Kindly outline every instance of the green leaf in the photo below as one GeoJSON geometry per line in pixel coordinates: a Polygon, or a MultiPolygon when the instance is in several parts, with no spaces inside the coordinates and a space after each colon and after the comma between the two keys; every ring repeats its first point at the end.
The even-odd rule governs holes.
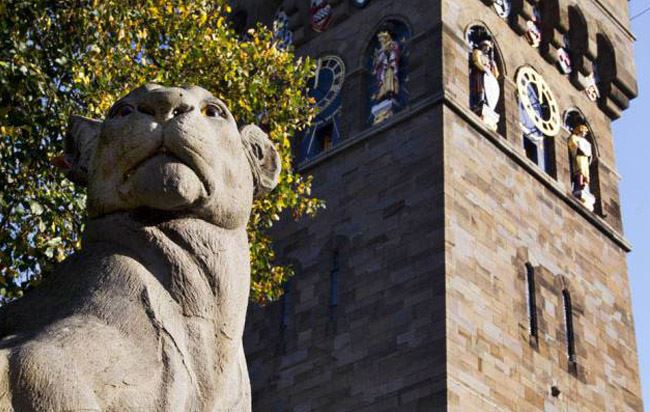
{"type": "Polygon", "coordinates": [[[41,215],[44,211],[44,210],[43,206],[39,203],[35,201],[30,201],[29,204],[30,210],[33,214],[37,216],[41,215]]]}

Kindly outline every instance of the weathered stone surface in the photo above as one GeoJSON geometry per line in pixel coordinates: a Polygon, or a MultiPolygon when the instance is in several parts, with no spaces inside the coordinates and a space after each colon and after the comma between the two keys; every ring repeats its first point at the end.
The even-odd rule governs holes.
{"type": "Polygon", "coordinates": [[[279,156],[260,128],[248,125],[240,131],[226,106],[203,88],[167,88],[151,84],[135,90],[116,103],[105,122],[73,117],[67,142],[67,154],[72,163],[69,178],[88,185],[88,220],[81,251],[67,260],[43,284],[24,298],[0,308],[0,410],[28,411],[128,410],[211,411],[250,411],[250,389],[242,339],[249,289],[250,262],[246,228],[253,197],[275,187],[280,167],[279,156]]]}

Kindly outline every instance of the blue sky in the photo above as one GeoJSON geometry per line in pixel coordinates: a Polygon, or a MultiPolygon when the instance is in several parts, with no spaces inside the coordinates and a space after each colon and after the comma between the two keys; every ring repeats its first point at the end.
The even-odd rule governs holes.
{"type": "Polygon", "coordinates": [[[637,72],[639,87],[639,97],[631,102],[631,106],[613,125],[617,158],[617,169],[622,176],[621,189],[625,235],[632,243],[633,251],[627,256],[632,293],[632,300],[641,371],[645,409],[650,411],[650,278],[647,270],[650,266],[650,175],[648,168],[650,164],[650,11],[640,14],[650,6],[650,0],[632,0],[630,4],[630,16],[640,15],[632,20],[632,28],[637,38],[635,49],[637,72]]]}

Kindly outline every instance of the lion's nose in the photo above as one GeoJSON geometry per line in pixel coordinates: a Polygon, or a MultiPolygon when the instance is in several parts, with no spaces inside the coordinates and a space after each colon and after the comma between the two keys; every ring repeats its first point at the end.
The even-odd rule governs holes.
{"type": "Polygon", "coordinates": [[[185,100],[184,95],[184,90],[180,89],[156,89],[148,94],[145,99],[138,104],[137,109],[141,112],[155,117],[158,122],[163,123],[175,117],[194,110],[194,106],[185,100]]]}

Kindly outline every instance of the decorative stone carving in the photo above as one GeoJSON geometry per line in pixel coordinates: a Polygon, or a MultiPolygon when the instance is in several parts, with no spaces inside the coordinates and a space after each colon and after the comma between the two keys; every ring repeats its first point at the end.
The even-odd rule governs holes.
{"type": "Polygon", "coordinates": [[[570,45],[568,37],[565,34],[564,39],[564,46],[559,48],[557,54],[558,52],[558,64],[562,72],[563,73],[569,75],[573,70],[571,58],[570,45]]]}
{"type": "Polygon", "coordinates": [[[596,198],[591,192],[589,186],[591,177],[590,174],[590,166],[593,158],[591,145],[587,138],[589,134],[589,129],[585,124],[580,124],[574,128],[568,140],[568,148],[570,156],[572,173],[572,192],[588,210],[593,211],[596,198]]]}
{"type": "Polygon", "coordinates": [[[479,42],[472,43],[472,49],[470,57],[470,105],[473,111],[478,114],[489,128],[496,131],[500,117],[496,110],[501,91],[498,79],[500,75],[494,55],[494,46],[491,40],[486,39],[479,42]]]}
{"type": "Polygon", "coordinates": [[[586,83],[585,92],[588,98],[592,101],[597,101],[600,97],[600,91],[597,84],[598,80],[598,68],[595,62],[592,66],[592,73],[587,76],[586,83]]]}
{"type": "Polygon", "coordinates": [[[509,17],[512,9],[512,5],[511,0],[494,0],[493,5],[494,9],[498,16],[502,18],[507,20],[509,17]]]}
{"type": "Polygon", "coordinates": [[[388,31],[382,31],[377,34],[378,44],[373,56],[372,69],[372,73],[376,81],[377,87],[377,91],[371,96],[372,106],[373,124],[379,123],[392,116],[398,103],[396,99],[400,92],[400,81],[399,77],[401,48],[399,42],[394,39],[388,31]]]}
{"type": "Polygon", "coordinates": [[[263,195],[277,185],[281,162],[278,154],[263,131],[251,124],[240,131],[226,106],[201,87],[175,88],[147,85],[131,92],[115,104],[103,122],[73,116],[66,142],[69,178],[88,187],[88,218],[80,252],[69,258],[35,290],[0,309],[0,410],[38,411],[250,411],[250,389],[242,337],[249,292],[250,261],[246,227],[254,197],[263,195]]]}
{"type": "Polygon", "coordinates": [[[533,11],[533,15],[530,20],[527,21],[526,26],[525,38],[533,48],[538,48],[541,41],[541,15],[538,8],[534,7],[533,11]]]}
{"type": "Polygon", "coordinates": [[[310,5],[310,9],[311,21],[312,29],[317,32],[321,32],[326,31],[329,27],[332,21],[333,15],[333,9],[327,0],[311,0],[310,5]]]}

